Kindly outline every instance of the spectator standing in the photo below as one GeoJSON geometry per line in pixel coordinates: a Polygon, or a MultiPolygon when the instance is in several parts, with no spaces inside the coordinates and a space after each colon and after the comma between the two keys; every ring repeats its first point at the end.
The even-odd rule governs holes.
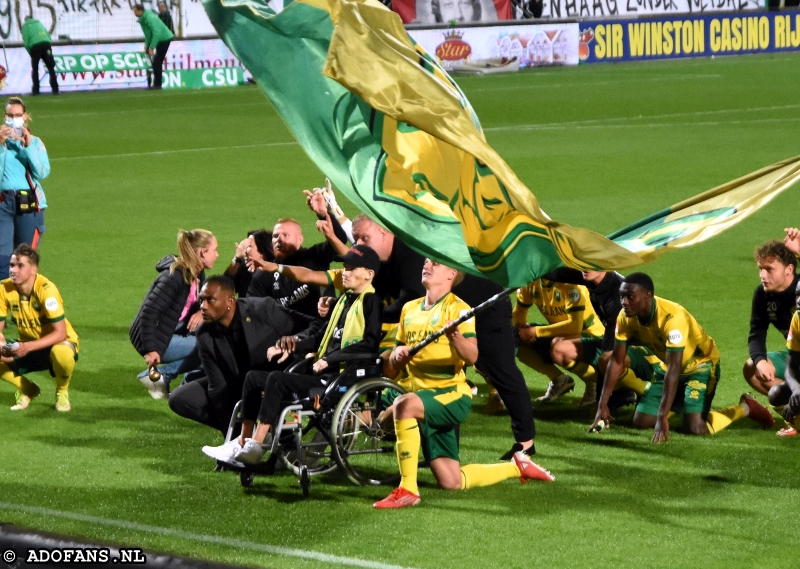
{"type": "Polygon", "coordinates": [[[55,62],[52,53],[52,40],[47,30],[41,22],[31,16],[27,16],[22,26],[21,31],[24,46],[31,58],[32,75],[32,95],[38,95],[40,90],[39,71],[39,62],[43,61],[48,71],[52,93],[55,95],[59,95],[59,88],[55,71],[55,62]]]}
{"type": "Polygon", "coordinates": [[[171,32],[175,35],[175,31],[172,17],[168,8],[167,7],[166,2],[161,1],[157,3],[158,9],[158,17],[171,32]]]}
{"type": "Polygon", "coordinates": [[[32,135],[27,125],[29,118],[24,101],[18,97],[10,97],[6,105],[4,123],[0,128],[0,168],[2,172],[2,178],[0,182],[0,279],[8,278],[9,260],[13,250],[19,245],[25,243],[36,249],[42,234],[45,230],[44,219],[44,211],[47,207],[46,199],[39,180],[46,178],[50,171],[49,159],[44,145],[39,138],[32,135]]]}

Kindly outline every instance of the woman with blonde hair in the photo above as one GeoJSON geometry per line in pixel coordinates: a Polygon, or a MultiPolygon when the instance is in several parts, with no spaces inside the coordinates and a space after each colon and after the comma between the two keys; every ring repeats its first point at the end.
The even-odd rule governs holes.
{"type": "Polygon", "coordinates": [[[146,296],[130,328],[130,339],[137,351],[144,357],[148,368],[137,376],[154,399],[166,398],[169,393],[169,382],[187,368],[196,347],[195,331],[202,322],[198,298],[199,291],[205,281],[205,270],[210,270],[218,257],[217,241],[212,232],[202,229],[195,229],[190,231],[182,230],[178,232],[177,245],[180,256],[168,255],[157,263],[156,268],[159,274],[146,296]],[[155,381],[150,380],[150,372],[155,369],[153,376],[161,376],[155,381]]]}

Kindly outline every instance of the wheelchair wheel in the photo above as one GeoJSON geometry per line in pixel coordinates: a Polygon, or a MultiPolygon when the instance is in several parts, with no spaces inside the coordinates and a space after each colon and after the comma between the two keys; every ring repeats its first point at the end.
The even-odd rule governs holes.
{"type": "Polygon", "coordinates": [[[250,488],[253,484],[254,474],[248,471],[240,472],[240,483],[243,488],[250,488]]]}
{"type": "Polygon", "coordinates": [[[303,496],[304,497],[308,497],[310,493],[310,480],[308,468],[305,464],[300,467],[300,477],[299,481],[303,496]]]}
{"type": "Polygon", "coordinates": [[[303,423],[302,436],[299,430],[282,436],[280,453],[281,459],[287,469],[297,476],[301,476],[301,467],[306,467],[308,476],[312,476],[329,473],[337,468],[337,464],[333,456],[327,430],[320,424],[327,419],[323,416],[305,416],[301,418],[303,423]]]}
{"type": "Polygon", "coordinates": [[[399,479],[398,468],[395,453],[395,438],[393,422],[390,418],[381,425],[378,421],[379,415],[388,408],[398,395],[405,393],[404,389],[394,382],[384,378],[375,378],[362,381],[351,387],[339,402],[334,412],[331,430],[335,460],[352,483],[363,485],[395,484],[399,479]]]}

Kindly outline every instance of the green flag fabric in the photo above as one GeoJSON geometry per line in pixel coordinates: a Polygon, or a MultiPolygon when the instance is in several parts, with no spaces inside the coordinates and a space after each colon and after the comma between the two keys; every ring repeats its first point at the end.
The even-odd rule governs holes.
{"type": "MultiPolygon", "coordinates": [[[[373,0],[295,0],[277,15],[261,0],[204,0],[205,9],[222,39],[248,69],[313,162],[359,208],[425,256],[474,274],[481,274],[505,286],[521,286],[561,265],[587,270],[622,269],[639,265],[669,248],[698,242],[730,225],[769,200],[754,199],[746,213],[724,217],[694,213],[690,238],[685,219],[678,225],[675,208],[635,224],[611,240],[589,230],[562,224],[548,217],[532,193],[486,142],[479,121],[466,97],[444,70],[407,35],[397,15],[373,0]],[[714,230],[704,230],[712,220],[714,230]]],[[[797,170],[784,172],[783,180],[766,192],[773,196],[796,180],[797,170]]],[[[766,187],[760,177],[736,195],[736,200],[766,187]]]]}

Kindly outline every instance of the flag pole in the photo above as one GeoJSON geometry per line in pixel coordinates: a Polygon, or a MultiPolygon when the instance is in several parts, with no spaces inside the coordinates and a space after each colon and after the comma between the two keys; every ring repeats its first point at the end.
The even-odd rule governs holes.
{"type": "MultiPolygon", "coordinates": [[[[461,315],[458,319],[454,321],[454,325],[457,326],[473,317],[480,312],[490,307],[504,297],[517,290],[517,287],[511,287],[498,293],[461,315]]],[[[409,351],[409,355],[412,357],[429,344],[436,341],[440,337],[445,334],[444,328],[430,335],[426,339],[412,347],[409,351]]]]}

